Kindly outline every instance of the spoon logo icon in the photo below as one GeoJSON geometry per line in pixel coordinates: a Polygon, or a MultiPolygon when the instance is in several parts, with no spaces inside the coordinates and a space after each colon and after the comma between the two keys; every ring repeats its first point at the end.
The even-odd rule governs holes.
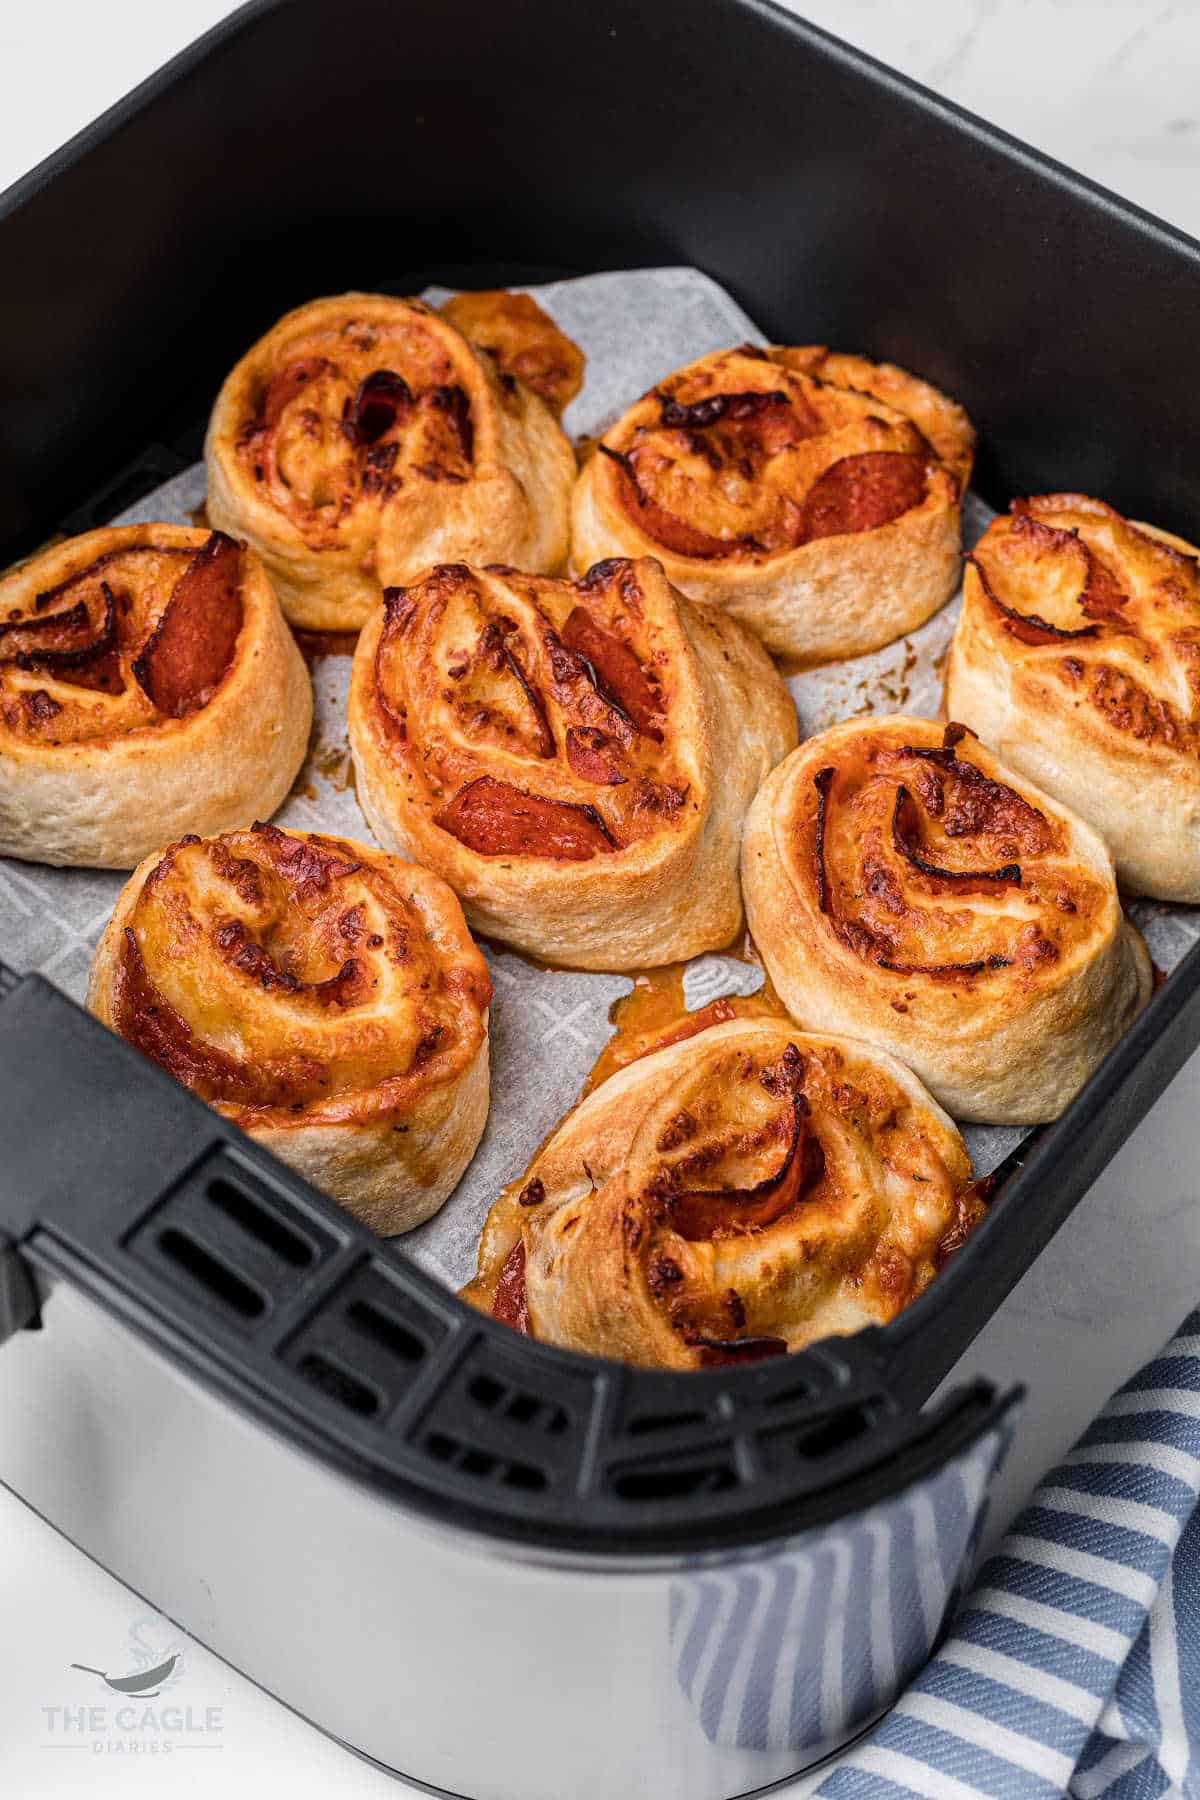
{"type": "Polygon", "coordinates": [[[114,1671],[84,1662],[72,1662],[69,1667],[97,1676],[111,1692],[134,1698],[154,1698],[167,1686],[174,1686],[182,1674],[183,1650],[179,1632],[165,1619],[150,1615],[135,1620],[130,1627],[127,1652],[114,1671]]]}
{"type": "Polygon", "coordinates": [[[174,1654],[154,1667],[122,1676],[113,1676],[94,1666],[73,1662],[70,1667],[97,1675],[112,1690],[120,1694],[151,1698],[161,1692],[161,1686],[171,1677],[179,1656],[174,1654]]]}

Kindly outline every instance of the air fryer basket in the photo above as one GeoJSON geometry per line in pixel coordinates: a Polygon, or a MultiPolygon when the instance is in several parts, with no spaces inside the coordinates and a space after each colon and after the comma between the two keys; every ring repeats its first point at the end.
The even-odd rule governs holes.
{"type": "MultiPolygon", "coordinates": [[[[46,1322],[0,1353],[0,1473],[71,1536],[228,1656],[352,1744],[439,1787],[495,1797],[607,1793],[653,1766],[660,1793],[705,1800],[773,1781],[870,1714],[936,1638],[1007,1428],[1007,1404],[979,1383],[924,1411],[922,1403],[1200,1039],[1200,949],[1186,957],[1067,1113],[1010,1160],[980,1230],[897,1323],[756,1367],[685,1375],[627,1370],[520,1339],[459,1303],[36,977],[0,982],[0,1337],[46,1322]],[[480,1642],[457,1650],[462,1711],[478,1708],[506,1642],[493,1613],[511,1605],[506,1655],[575,1692],[592,1608],[613,1631],[645,1602],[672,1691],[712,1756],[683,1751],[656,1700],[624,1734],[571,1713],[571,1730],[537,1748],[499,1708],[478,1759],[435,1726],[429,1697],[389,1737],[378,1697],[325,1669],[326,1686],[312,1693],[283,1641],[304,1631],[263,1507],[270,1480],[233,1482],[271,1448],[305,1490],[312,1519],[357,1518],[362,1541],[309,1555],[310,1627],[332,1636],[348,1602],[371,1611],[367,1544],[423,1546],[401,1565],[412,1617],[371,1629],[421,1632],[412,1682],[439,1677],[437,1563],[448,1631],[480,1642]],[[199,1480],[233,1509],[223,1539],[209,1508],[171,1563],[95,1497],[69,1458],[84,1443],[99,1462],[104,1401],[132,1409],[153,1392],[156,1427],[182,1458],[209,1446],[199,1480]],[[714,1671],[747,1655],[746,1696],[767,1666],[755,1632],[803,1638],[795,1594],[822,1590],[845,1667],[803,1701],[712,1711],[714,1671]],[[910,1607],[921,1628],[882,1664],[864,1634],[873,1616],[857,1573],[895,1544],[896,1567],[939,1571],[910,1607]],[[249,1621],[235,1594],[210,1615],[200,1594],[224,1557],[272,1619],[249,1621]],[[35,1403],[67,1399],[58,1430],[35,1441],[35,1403]],[[316,1593],[331,1570],[343,1576],[342,1599],[316,1593]]],[[[410,290],[659,262],[708,269],[780,341],[826,341],[901,362],[962,399],[982,431],[977,486],[989,501],[1069,484],[1194,537],[1197,246],[761,0],[617,0],[567,11],[552,0],[402,9],[381,0],[260,0],[217,28],[0,202],[1,562],[108,515],[196,456],[206,403],[242,346],[298,298],[355,286],[410,290]]],[[[615,1706],[627,1676],[612,1660],[599,1666],[615,1706]]],[[[629,1696],[657,1680],[654,1658],[628,1676],[629,1696]]]]}
{"type": "Polygon", "coordinates": [[[439,1521],[503,1538],[590,1552],[697,1552],[818,1525],[895,1492],[938,1465],[998,1415],[986,1385],[971,1386],[934,1413],[918,1412],[921,1395],[891,1383],[881,1333],[869,1332],[750,1369],[682,1375],[627,1369],[532,1342],[461,1304],[404,1256],[397,1240],[383,1243],[38,977],[27,978],[0,1003],[1,1167],[0,1227],[8,1244],[8,1331],[37,1318],[37,1291],[61,1279],[101,1301],[255,1417],[342,1469],[439,1521]]]}
{"type": "Polygon", "coordinates": [[[927,1412],[891,1377],[883,1334],[866,1333],[751,1369],[671,1374],[622,1368],[525,1340],[465,1306],[43,981],[4,978],[0,1033],[0,1451],[2,1479],[91,1555],[307,1717],[390,1769],[480,1800],[601,1800],[643,1784],[672,1800],[724,1800],[789,1775],[872,1716],[928,1655],[952,1604],[1008,1434],[1008,1404],[977,1382],[927,1412]],[[521,1698],[550,1693],[555,1716],[533,1732],[521,1698]]]}

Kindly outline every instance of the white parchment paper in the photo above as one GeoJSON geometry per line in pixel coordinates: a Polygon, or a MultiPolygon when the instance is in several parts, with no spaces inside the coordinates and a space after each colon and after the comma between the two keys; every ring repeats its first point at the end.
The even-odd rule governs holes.
{"type": "MultiPolygon", "coordinates": [[[[574,1100],[610,1033],[609,1008],[632,985],[626,976],[545,971],[502,949],[484,946],[496,990],[491,1015],[493,1083],[491,1112],[480,1148],[458,1189],[435,1218],[400,1241],[425,1269],[455,1288],[471,1276],[482,1218],[503,1184],[521,1171],[533,1151],[574,1100]]],[[[585,387],[564,415],[564,427],[575,437],[601,433],[641,393],[674,368],[712,350],[765,338],[725,291],[696,269],[672,268],[600,274],[529,290],[587,354],[585,387]]],[[[83,1000],[91,954],[125,878],[122,874],[0,860],[0,913],[4,959],[21,971],[39,970],[77,1000],[83,1000]]],[[[790,680],[804,738],[844,718],[899,711],[935,716],[940,702],[942,669],[960,605],[957,597],[919,631],[880,652],[798,675],[790,680]]],[[[350,658],[320,657],[312,665],[316,717],[309,757],[276,822],[370,841],[353,789],[345,717],[350,658]]],[[[1200,934],[1197,912],[1148,902],[1132,907],[1158,965],[1169,972],[1200,934]]],[[[194,465],[113,520],[190,522],[206,492],[203,465],[194,465]]],[[[685,998],[693,1010],[724,994],[751,992],[762,980],[758,971],[734,959],[711,955],[695,959],[685,973],[685,998]]],[[[964,1132],[978,1174],[990,1171],[1022,1140],[1020,1128],[967,1127],[964,1132]]],[[[973,544],[993,515],[971,495],[964,508],[964,541],[973,544]]],[[[429,290],[428,299],[443,300],[446,290],[429,290]]]]}

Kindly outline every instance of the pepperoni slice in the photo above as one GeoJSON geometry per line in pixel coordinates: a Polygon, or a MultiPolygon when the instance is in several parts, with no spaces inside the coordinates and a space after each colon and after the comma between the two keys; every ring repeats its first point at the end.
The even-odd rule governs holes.
{"type": "Polygon", "coordinates": [[[311,1064],[293,1054],[265,1062],[244,1062],[202,1039],[168,1001],[148,971],[134,930],[124,928],[114,1000],[114,1025],[119,1034],[185,1085],[209,1101],[254,1107],[293,1103],[312,1074],[311,1064]]]}
{"type": "Polygon", "coordinates": [[[818,907],[823,914],[829,913],[831,909],[831,895],[825,859],[825,841],[828,818],[830,791],[836,776],[836,768],[829,766],[820,770],[814,775],[813,784],[817,794],[814,846],[815,875],[818,907]]]}
{"type": "Polygon", "coordinates": [[[117,655],[117,619],[113,593],[106,581],[99,583],[104,609],[98,626],[92,621],[87,600],[81,600],[68,609],[42,617],[9,622],[4,629],[8,639],[0,638],[0,662],[15,661],[20,667],[38,669],[70,684],[102,691],[119,691],[124,684],[117,655]]]}
{"type": "Polygon", "coordinates": [[[820,1143],[808,1130],[808,1104],[799,1092],[791,1096],[792,1114],[790,1141],[783,1164],[778,1173],[747,1189],[695,1190],[668,1196],[670,1227],[688,1241],[710,1240],[723,1228],[733,1228],[741,1232],[764,1228],[779,1219],[819,1177],[825,1165],[820,1143]]]}
{"type": "Polygon", "coordinates": [[[926,494],[926,458],[913,452],[870,452],[842,458],[826,469],[810,489],[800,508],[797,543],[804,543],[825,537],[852,534],[874,529],[892,521],[920,503],[926,494]]]}
{"type": "Polygon", "coordinates": [[[99,593],[104,605],[99,620],[93,620],[91,606],[96,592],[56,611],[48,610],[77,587],[89,583],[116,560],[123,557],[162,553],[154,546],[140,546],[106,552],[87,567],[74,572],[57,585],[36,595],[34,616],[24,616],[0,622],[0,661],[27,660],[40,666],[68,669],[84,666],[114,648],[116,639],[116,618],[113,594],[106,580],[99,579],[99,593]]]}
{"type": "Polygon", "coordinates": [[[719,393],[687,405],[660,395],[660,420],[663,427],[693,432],[721,425],[733,428],[731,434],[741,445],[769,456],[820,432],[821,424],[803,394],[756,390],[736,393],[719,393]]]}
{"type": "Polygon", "coordinates": [[[975,570],[989,602],[1003,615],[1004,628],[1021,642],[1032,647],[1096,636],[1098,628],[1095,622],[1076,629],[1059,627],[1036,614],[1024,614],[1000,600],[991,583],[980,558],[972,553],[964,559],[975,570]]]}
{"type": "MultiPolygon", "coordinates": [[[[796,546],[824,537],[860,533],[887,524],[920,503],[926,494],[928,458],[916,452],[868,452],[839,459],[822,473],[797,509],[788,540],[796,546]]],[[[810,425],[796,404],[782,394],[716,396],[688,407],[663,401],[664,425],[671,419],[692,420],[689,429],[718,427],[733,431],[746,446],[770,456],[812,434],[810,425]],[[752,400],[764,402],[753,408],[743,405],[752,400]]],[[[752,537],[722,539],[669,512],[639,483],[635,454],[623,455],[600,443],[598,449],[621,466],[644,530],[664,547],[680,555],[707,560],[765,547],[752,537]]]]}
{"type": "Polygon", "coordinates": [[[496,1287],[491,1310],[495,1318],[523,1335],[531,1335],[527,1296],[525,1247],[523,1240],[518,1240],[504,1262],[496,1287]]]}
{"type": "Polygon", "coordinates": [[[956,891],[976,893],[998,892],[1009,886],[1021,886],[1022,876],[1020,865],[1014,862],[989,870],[959,870],[942,867],[926,859],[922,852],[919,813],[915,802],[905,786],[901,784],[897,786],[892,823],[893,844],[898,853],[920,873],[940,883],[951,884],[956,891]]]}
{"type": "Polygon", "coordinates": [[[251,1072],[234,1058],[196,1037],[188,1023],[166,1000],[149,975],[135,932],[128,926],[124,930],[115,1000],[114,1024],[121,1035],[184,1084],[209,1100],[244,1101],[256,1094],[251,1072]]]}
{"type": "Polygon", "coordinates": [[[94,644],[85,641],[85,634],[91,630],[90,613],[86,602],[82,599],[63,611],[38,617],[22,617],[0,623],[0,660],[8,661],[23,657],[33,658],[51,654],[75,654],[81,649],[91,650],[94,644]]]}
{"type": "Polygon", "coordinates": [[[640,486],[634,466],[630,458],[600,443],[597,450],[619,465],[631,490],[634,503],[638,510],[638,521],[647,534],[663,547],[680,555],[702,559],[710,559],[729,555],[742,546],[741,539],[721,539],[677,517],[662,506],[640,486]]]}
{"type": "MultiPolygon", "coordinates": [[[[1082,614],[1091,622],[1078,627],[1060,626],[1036,613],[1025,613],[1003,601],[978,552],[965,558],[975,570],[987,598],[1003,616],[1004,628],[1021,642],[1032,647],[1097,636],[1099,623],[1124,624],[1122,609],[1128,599],[1111,570],[1087,546],[1074,528],[1053,527],[1024,510],[1015,512],[1011,522],[1011,540],[1027,540],[1031,558],[1051,559],[1051,569],[1063,567],[1062,558],[1073,558],[1080,567],[1082,586],[1076,598],[1082,614]]],[[[999,577],[1005,573],[1005,564],[1001,558],[994,572],[999,577]]]]}
{"type": "Polygon", "coordinates": [[[450,384],[434,388],[429,397],[429,402],[433,409],[443,416],[464,462],[469,465],[473,459],[474,441],[474,427],[469,396],[460,384],[450,384]]]}
{"type": "Polygon", "coordinates": [[[623,748],[619,740],[593,727],[570,727],[566,734],[565,747],[569,766],[581,779],[597,785],[623,785],[627,778],[621,773],[620,760],[623,748]]]}
{"type": "Polygon", "coordinates": [[[354,398],[347,423],[347,428],[355,444],[361,447],[375,443],[394,425],[399,414],[412,406],[413,397],[408,385],[401,376],[388,369],[381,369],[368,374],[360,383],[354,398]]]}
{"type": "Polygon", "coordinates": [[[594,806],[559,801],[532,794],[486,775],[467,783],[439,813],[433,822],[480,855],[526,855],[566,861],[582,861],[617,848],[615,840],[594,806]]]}
{"type": "Polygon", "coordinates": [[[575,606],[568,617],[562,631],[562,642],[583,657],[640,733],[661,742],[662,734],[656,723],[662,712],[661,696],[635,655],[619,637],[602,627],[585,607],[575,606]]]}
{"type": "Polygon", "coordinates": [[[110,693],[121,691],[125,684],[119,639],[121,635],[118,603],[122,600],[117,572],[112,574],[117,594],[101,573],[129,560],[144,557],[192,558],[191,549],[145,544],[112,549],[36,597],[36,615],[0,623],[0,662],[15,661],[21,666],[43,670],[72,685],[110,693]],[[49,610],[78,588],[90,588],[83,597],[54,611],[49,610]]]}
{"type": "Polygon", "coordinates": [[[1085,585],[1080,601],[1082,611],[1088,619],[1119,625],[1125,623],[1124,610],[1128,597],[1111,569],[1092,551],[1086,548],[1088,571],[1085,585]]]}
{"type": "Polygon", "coordinates": [[[213,532],[181,576],[155,629],[132,666],[134,676],[155,707],[168,717],[179,718],[205,705],[228,669],[243,622],[240,589],[240,547],[222,532],[213,532]]]}

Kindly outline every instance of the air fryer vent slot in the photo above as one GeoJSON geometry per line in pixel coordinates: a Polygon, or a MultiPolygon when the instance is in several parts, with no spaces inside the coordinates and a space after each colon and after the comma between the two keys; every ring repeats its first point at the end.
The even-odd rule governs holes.
{"type": "Polygon", "coordinates": [[[768,1396],[767,1404],[774,1408],[806,1402],[812,1397],[814,1389],[811,1383],[803,1382],[790,1385],[768,1396]]]}
{"type": "Polygon", "coordinates": [[[637,1414],[629,1419],[625,1428],[629,1436],[640,1436],[675,1431],[694,1426],[703,1426],[707,1421],[707,1414],[700,1410],[687,1410],[683,1411],[637,1414]]]}
{"type": "Polygon", "coordinates": [[[432,1432],[424,1440],[424,1449],[438,1462],[454,1467],[459,1473],[507,1487],[523,1489],[531,1492],[544,1490],[548,1484],[547,1474],[541,1469],[525,1462],[500,1456],[475,1446],[469,1446],[440,1432],[432,1432]]]}
{"type": "Polygon", "coordinates": [[[519,1338],[510,1346],[482,1333],[470,1337],[449,1381],[410,1426],[411,1440],[417,1448],[458,1473],[502,1487],[522,1489],[532,1496],[543,1490],[561,1491],[565,1483],[577,1488],[582,1468],[587,1467],[597,1390],[593,1374],[558,1368],[545,1372],[544,1385],[519,1338]]]}
{"type": "Polygon", "coordinates": [[[135,1225],[125,1238],[126,1249],[177,1285],[184,1280],[193,1300],[213,1302],[247,1328],[271,1321],[310,1286],[341,1245],[336,1226],[320,1217],[303,1193],[292,1195],[230,1145],[216,1143],[135,1225]]]}
{"type": "Polygon", "coordinates": [[[798,1456],[812,1460],[826,1459],[866,1434],[874,1420],[874,1409],[864,1406],[847,1409],[821,1424],[802,1432],[796,1440],[795,1449],[798,1456]]]}
{"type": "Polygon", "coordinates": [[[693,1464],[627,1465],[610,1472],[610,1484],[614,1494],[624,1500],[641,1503],[682,1499],[722,1492],[738,1485],[738,1476],[731,1453],[724,1452],[716,1458],[693,1464]]]}
{"type": "Polygon", "coordinates": [[[811,1466],[815,1477],[823,1481],[836,1477],[837,1465],[845,1459],[845,1452],[860,1456],[864,1439],[884,1425],[889,1403],[881,1396],[869,1394],[838,1405],[833,1403],[823,1413],[815,1408],[809,1416],[761,1434],[758,1441],[765,1462],[781,1473],[799,1463],[811,1466]]]}
{"type": "Polygon", "coordinates": [[[380,1396],[372,1387],[329,1357],[318,1352],[309,1352],[300,1358],[296,1366],[304,1379],[340,1406],[360,1417],[367,1418],[375,1417],[380,1411],[381,1403],[380,1396]]]}
{"type": "Polygon", "coordinates": [[[261,1197],[234,1183],[226,1175],[208,1180],[205,1189],[206,1197],[213,1206],[260,1243],[292,1267],[304,1268],[312,1264],[316,1255],[313,1245],[288,1225],[264,1204],[261,1197]]]}
{"type": "Polygon", "coordinates": [[[446,1330],[445,1318],[428,1305],[422,1305],[402,1283],[403,1277],[375,1256],[359,1262],[286,1339],[278,1351],[285,1362],[328,1398],[362,1418],[383,1422],[422,1372],[446,1330]]]}
{"type": "Polygon", "coordinates": [[[420,1362],[426,1354],[426,1345],[418,1335],[401,1321],[368,1300],[360,1299],[352,1302],[346,1309],[346,1317],[353,1326],[373,1343],[382,1347],[406,1363],[413,1364],[420,1362]]]}
{"type": "Polygon", "coordinates": [[[163,1255],[225,1307],[247,1320],[257,1319],[265,1312],[267,1303],[264,1297],[234,1271],[189,1235],[176,1227],[168,1227],[158,1235],[157,1244],[163,1255]]]}
{"type": "Polygon", "coordinates": [[[472,1377],[468,1384],[467,1391],[471,1399],[486,1411],[495,1413],[513,1424],[532,1427],[555,1437],[568,1429],[569,1419],[564,1409],[553,1401],[544,1400],[524,1391],[517,1390],[490,1375],[481,1373],[472,1377]]]}

